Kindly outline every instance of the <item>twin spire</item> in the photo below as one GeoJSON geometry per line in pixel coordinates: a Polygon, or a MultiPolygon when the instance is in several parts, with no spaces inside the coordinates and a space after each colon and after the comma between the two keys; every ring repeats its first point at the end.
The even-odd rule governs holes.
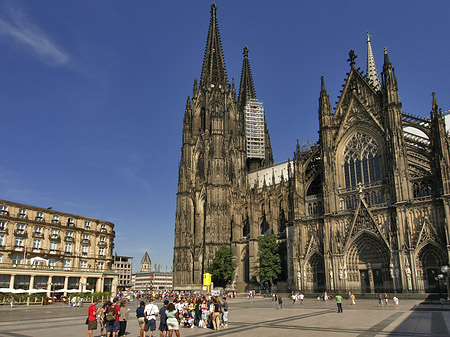
{"type": "Polygon", "coordinates": [[[239,105],[245,106],[249,99],[256,99],[256,95],[249,61],[248,56],[248,51],[249,51],[247,46],[245,46],[243,52],[244,57],[242,71],[241,73],[240,86],[238,101],[239,105]]]}
{"type": "Polygon", "coordinates": [[[211,16],[204,59],[200,81],[200,86],[219,85],[226,88],[228,84],[225,64],[223,54],[219,30],[216,13],[217,7],[214,2],[211,7],[211,16]]]}
{"type": "MultiPolygon", "coordinates": [[[[214,2],[211,7],[211,16],[203,64],[200,80],[200,86],[206,86],[217,85],[226,88],[228,84],[226,69],[221,42],[217,17],[217,7],[214,2]]],[[[248,49],[246,45],[244,49],[244,58],[241,76],[240,88],[238,101],[240,105],[245,105],[248,100],[256,97],[248,56],[248,49]]]]}

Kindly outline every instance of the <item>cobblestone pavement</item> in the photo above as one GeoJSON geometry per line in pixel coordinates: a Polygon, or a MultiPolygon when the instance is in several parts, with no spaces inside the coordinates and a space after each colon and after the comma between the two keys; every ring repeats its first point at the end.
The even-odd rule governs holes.
{"type": "MultiPolygon", "coordinates": [[[[306,299],[303,305],[298,304],[292,305],[291,301],[285,300],[284,310],[277,310],[276,305],[266,298],[256,298],[251,300],[244,298],[230,300],[229,328],[216,331],[208,329],[190,328],[181,328],[181,336],[255,336],[260,337],[287,334],[291,336],[361,336],[365,337],[378,336],[450,336],[450,311],[441,305],[417,306],[420,301],[410,300],[401,300],[399,309],[392,306],[386,307],[377,307],[377,300],[365,300],[357,301],[357,306],[350,306],[348,300],[344,302],[342,314],[338,314],[334,301],[326,302],[319,302],[314,299],[306,299]]],[[[84,322],[87,316],[87,306],[80,308],[72,308],[66,305],[58,303],[53,305],[34,307],[0,307],[0,336],[11,337],[31,337],[44,336],[48,337],[81,336],[87,336],[87,327],[84,322]]],[[[134,315],[137,302],[130,306],[131,313],[127,328],[127,337],[138,337],[139,333],[137,320],[134,315]]],[[[96,330],[93,336],[100,336],[100,331],[96,330]]],[[[159,337],[159,331],[153,335],[159,337]]],[[[155,303],[160,307],[161,303],[155,303]]]]}

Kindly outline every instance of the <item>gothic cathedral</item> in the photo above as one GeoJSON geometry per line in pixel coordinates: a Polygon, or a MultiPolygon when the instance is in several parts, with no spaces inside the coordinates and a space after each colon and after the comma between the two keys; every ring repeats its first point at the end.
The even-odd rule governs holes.
{"type": "Polygon", "coordinates": [[[319,98],[319,141],[311,146],[297,146],[293,159],[274,165],[269,134],[262,105],[257,99],[249,62],[248,49],[244,47],[244,55],[239,92],[228,82],[217,20],[217,8],[213,5],[200,82],[194,81],[192,98],[188,97],[183,121],[181,159],[179,167],[174,254],[174,289],[200,289],[203,275],[221,245],[232,247],[236,264],[233,286],[240,291],[257,286],[260,281],[255,274],[258,263],[258,236],[274,233],[279,241],[282,269],[278,284],[287,289],[300,289],[305,292],[337,291],[358,293],[393,292],[438,292],[440,267],[448,264],[450,243],[448,219],[450,215],[449,145],[442,113],[433,94],[430,118],[421,118],[402,112],[395,72],[385,48],[382,75],[379,79],[371,49],[370,36],[367,36],[367,69],[364,75],[355,65],[356,56],[352,50],[349,55],[350,69],[336,107],[332,110],[322,76],[319,98]]]}

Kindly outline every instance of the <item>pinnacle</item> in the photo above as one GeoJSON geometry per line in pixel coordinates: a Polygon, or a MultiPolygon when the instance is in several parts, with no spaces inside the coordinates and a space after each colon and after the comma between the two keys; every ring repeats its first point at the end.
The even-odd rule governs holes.
{"type": "Polygon", "coordinates": [[[225,88],[228,87],[227,77],[220,36],[217,18],[217,7],[214,2],[211,7],[211,16],[203,64],[201,77],[200,78],[200,85],[202,86],[208,84],[221,85],[225,88]]]}

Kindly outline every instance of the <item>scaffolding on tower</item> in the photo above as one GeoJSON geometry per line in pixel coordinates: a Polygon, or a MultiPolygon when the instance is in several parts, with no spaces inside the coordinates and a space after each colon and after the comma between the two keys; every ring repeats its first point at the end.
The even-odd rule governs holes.
{"type": "Polygon", "coordinates": [[[264,111],[263,103],[258,101],[257,99],[249,99],[245,107],[245,125],[246,147],[246,153],[248,159],[253,158],[265,159],[265,144],[264,111]]]}

